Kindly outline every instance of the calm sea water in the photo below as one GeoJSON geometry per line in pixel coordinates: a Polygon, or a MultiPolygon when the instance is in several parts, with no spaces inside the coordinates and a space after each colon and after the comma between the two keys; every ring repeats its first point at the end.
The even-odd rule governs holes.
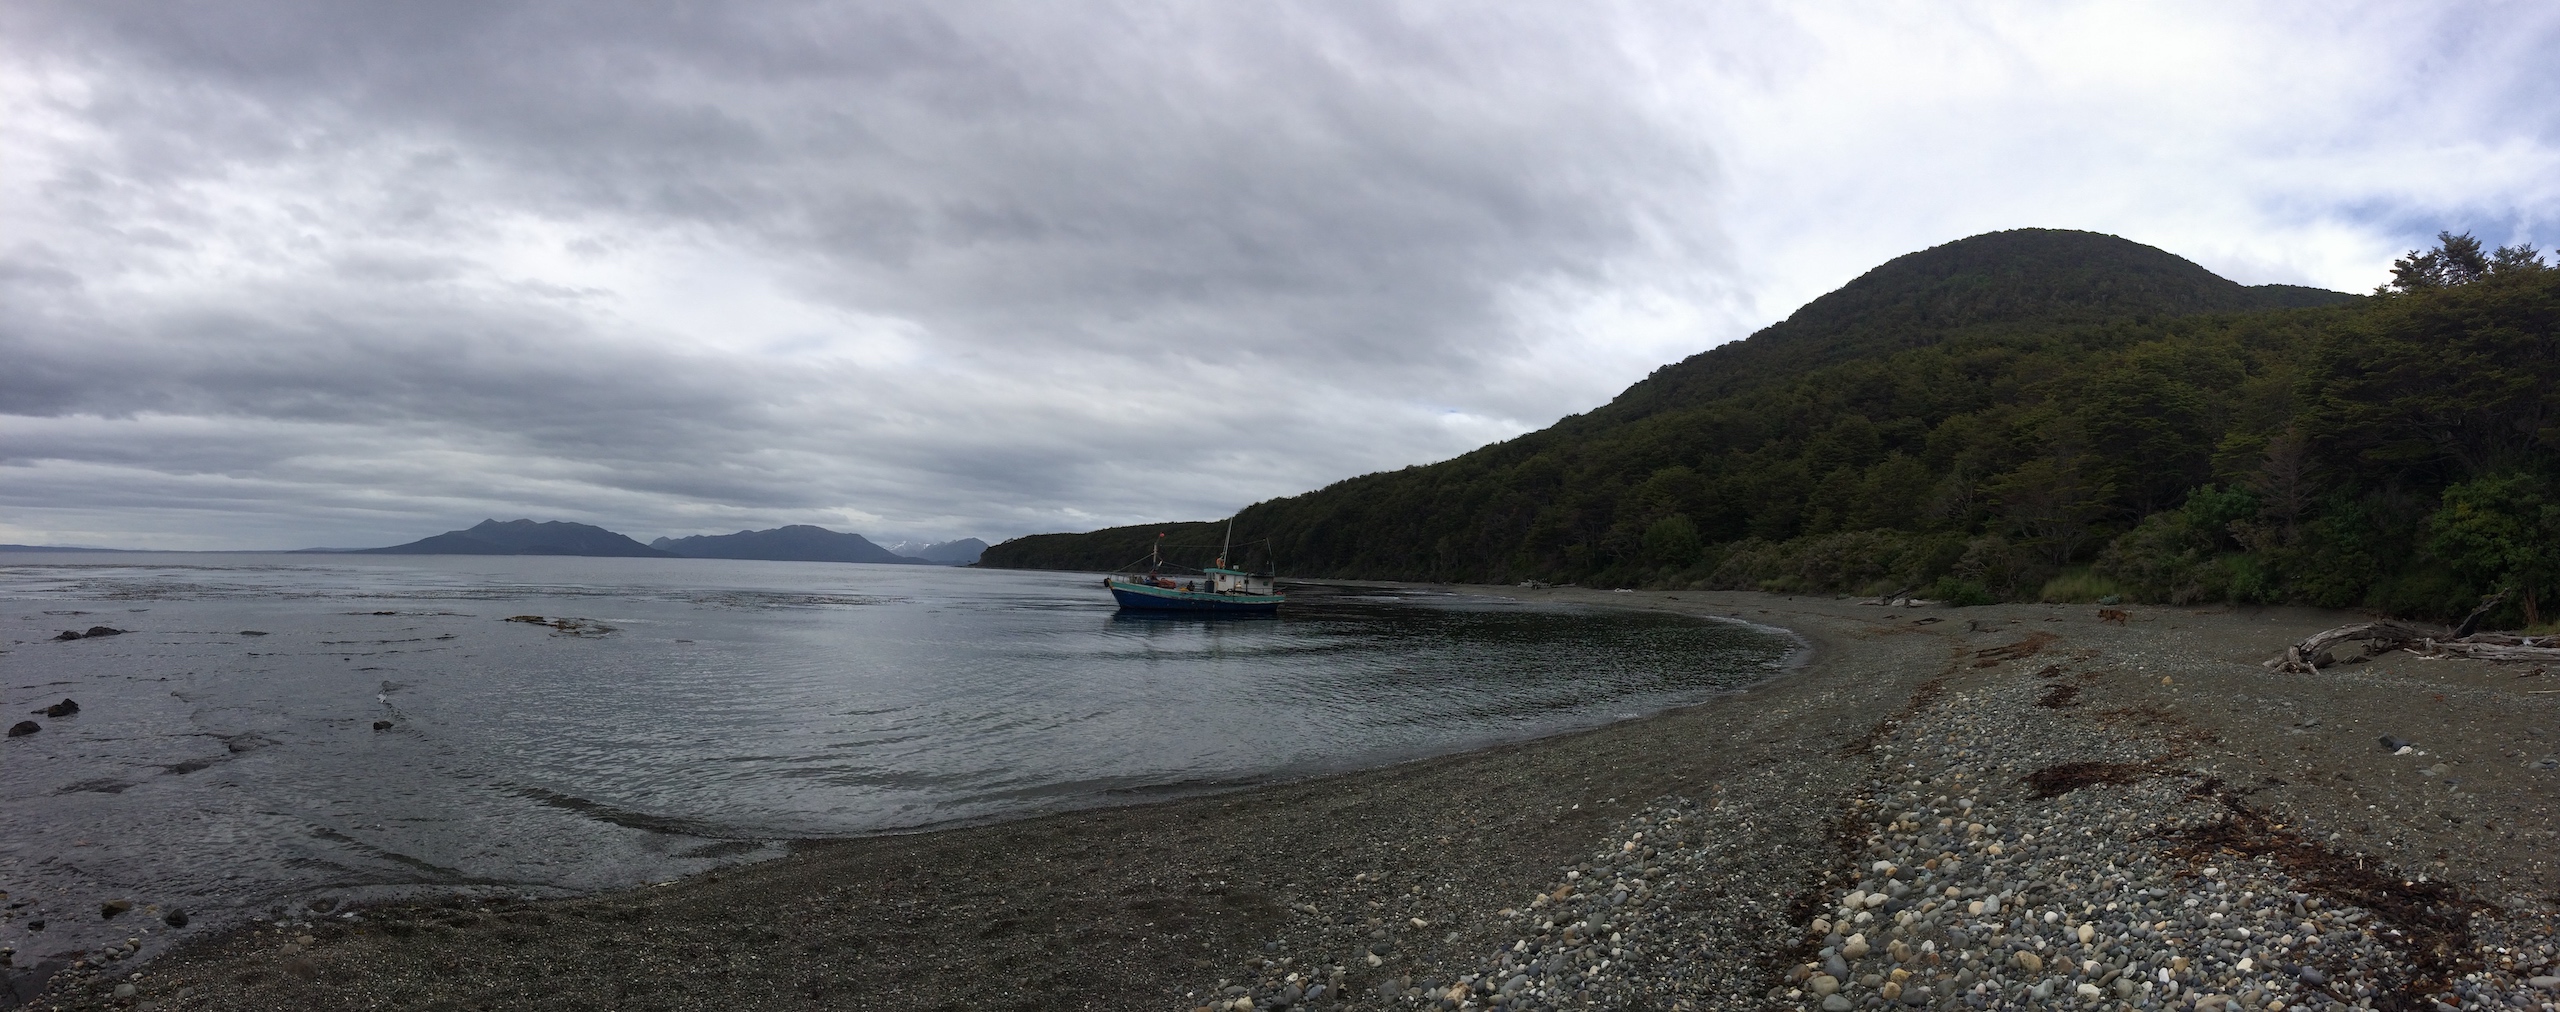
{"type": "Polygon", "coordinates": [[[1300,587],[1278,619],[1165,619],[1119,615],[1093,576],[893,566],[564,558],[23,554],[0,558],[0,695],[9,723],[67,696],[83,710],[0,747],[0,878],[16,907],[0,923],[0,944],[32,957],[127,934],[142,918],[100,923],[97,903],[123,897],[219,922],[318,894],[358,897],[425,886],[543,894],[652,881],[780,851],[779,839],[857,834],[1124,801],[1386,762],[1594,725],[1699,699],[1770,677],[1795,645],[1770,631],[1649,613],[1529,605],[1453,595],[1300,587]],[[58,630],[129,629],[127,635],[56,642],[58,630]]]}

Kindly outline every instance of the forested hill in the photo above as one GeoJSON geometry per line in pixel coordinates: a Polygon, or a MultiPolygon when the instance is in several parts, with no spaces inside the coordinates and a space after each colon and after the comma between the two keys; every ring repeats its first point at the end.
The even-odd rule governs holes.
{"type": "Polygon", "coordinates": [[[1745,340],[1714,348],[1657,370],[1587,417],[1604,425],[1695,404],[1852,359],[1879,357],[1930,344],[1959,332],[2028,331],[2120,320],[2141,322],[2202,313],[2337,305],[2355,300],[2345,293],[2287,285],[2244,287],[2165,251],[2106,234],[2064,230],[2020,229],[1971,237],[1889,261],[1745,340]]]}
{"type": "MultiPolygon", "coordinates": [[[[2243,287],[2160,250],[2092,233],[2026,230],[1978,236],[1894,260],[1747,339],[1664,368],[1597,410],[1439,464],[1374,474],[1246,508],[1234,519],[1239,539],[1267,542],[1284,575],[1470,582],[1540,579],[1583,584],[1879,593],[1906,588],[1957,601],[2017,598],[2292,601],[2443,617],[2504,589],[2503,619],[2534,623],[2560,576],[2560,276],[2524,246],[2488,252],[2464,235],[2398,262],[2392,287],[2369,298],[2283,286],[2243,287]]],[[[1216,544],[1209,526],[1161,525],[1021,539],[989,549],[982,565],[1095,569],[1125,564],[1162,530],[1169,544],[1216,544]]]]}

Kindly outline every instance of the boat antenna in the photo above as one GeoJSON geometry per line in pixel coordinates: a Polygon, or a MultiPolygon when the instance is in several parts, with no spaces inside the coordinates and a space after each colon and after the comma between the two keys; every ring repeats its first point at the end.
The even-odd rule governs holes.
{"type": "Polygon", "coordinates": [[[1232,545],[1232,532],[1234,520],[1232,515],[1226,528],[1225,542],[1222,546],[1220,555],[1217,560],[1216,565],[1220,568],[1225,568],[1227,564],[1226,559],[1232,545]]]}

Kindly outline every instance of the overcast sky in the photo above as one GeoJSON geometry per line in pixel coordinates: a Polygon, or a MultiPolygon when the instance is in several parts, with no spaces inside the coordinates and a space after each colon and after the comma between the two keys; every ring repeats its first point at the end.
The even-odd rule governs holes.
{"type": "Polygon", "coordinates": [[[578,519],[647,538],[811,522],[897,542],[1209,517],[1358,474],[1443,459],[1598,405],[1654,367],[1753,331],[1890,257],[1979,232],[2031,225],[2111,231],[2183,255],[2233,279],[2370,290],[2396,254],[2449,227],[2497,242],[2560,240],[2560,9],[2538,4],[1789,4],[993,3],[157,2],[15,0],[0,7],[0,542],[199,548],[387,545],[490,518],[578,519]]]}

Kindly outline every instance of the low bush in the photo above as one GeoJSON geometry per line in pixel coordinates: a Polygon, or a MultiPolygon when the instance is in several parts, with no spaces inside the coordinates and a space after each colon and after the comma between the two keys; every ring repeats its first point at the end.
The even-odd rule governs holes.
{"type": "Polygon", "coordinates": [[[1929,587],[1923,596],[1956,607],[1980,606],[1996,603],[1999,599],[1981,582],[1949,575],[1941,578],[1929,587]]]}
{"type": "Polygon", "coordinates": [[[2064,603],[2081,604],[2094,603],[2107,598],[2121,598],[2126,596],[2125,588],[2113,579],[2097,575],[2085,568],[2070,570],[2046,582],[2038,595],[2039,600],[2046,603],[2064,603]]]}

